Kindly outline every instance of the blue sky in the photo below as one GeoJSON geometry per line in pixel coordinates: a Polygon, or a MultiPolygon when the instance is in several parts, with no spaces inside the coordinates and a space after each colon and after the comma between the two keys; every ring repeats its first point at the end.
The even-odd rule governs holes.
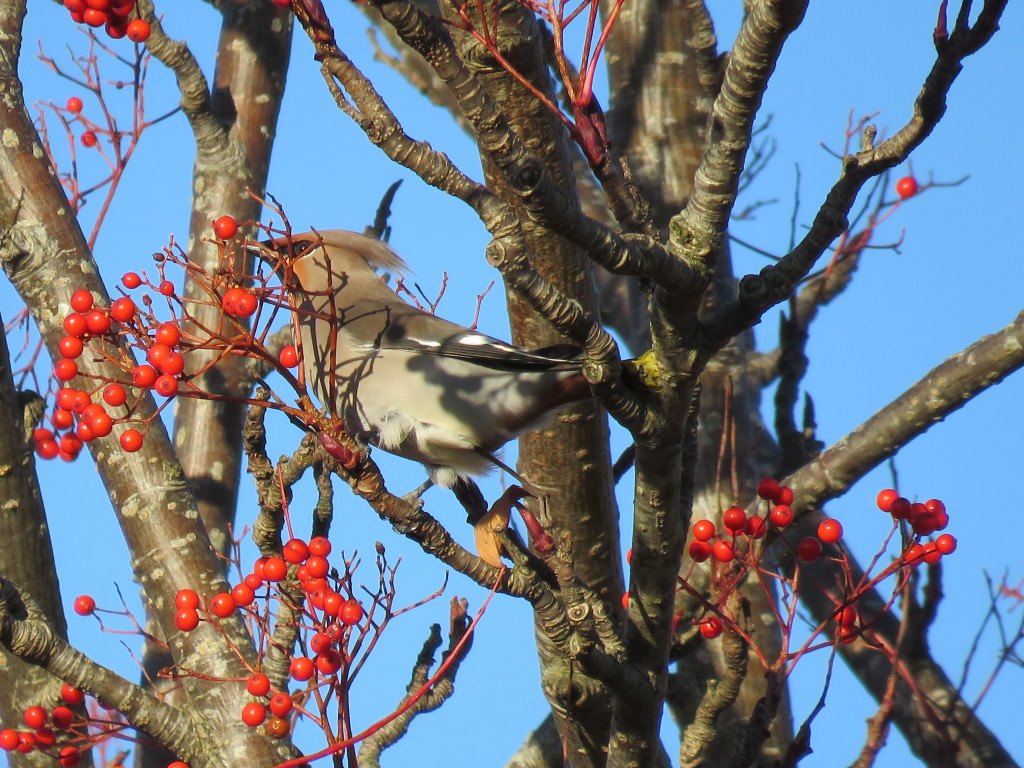
{"type": "MultiPolygon", "coordinates": [[[[1016,89],[1003,89],[1022,68],[1024,12],[1012,3],[992,44],[969,59],[950,96],[947,117],[911,160],[917,177],[947,182],[970,175],[960,187],[935,189],[906,203],[880,230],[876,243],[903,241],[899,251],[879,250],[866,255],[851,289],[824,311],[811,330],[806,388],[815,399],[820,439],[834,442],[948,356],[1011,321],[1021,308],[1022,263],[1012,234],[1017,228],[1023,160],[1016,137],[1024,116],[1016,89]]],[[[901,127],[932,60],[931,32],[938,3],[813,2],[803,26],[788,42],[763,105],[778,147],[776,156],[739,203],[776,199],[752,220],[734,223],[733,233],[773,253],[784,253],[800,173],[798,221],[807,223],[838,173],[838,162],[820,146],[840,147],[848,115],[872,114],[882,133],[901,127]]],[[[396,178],[404,181],[393,208],[393,247],[409,261],[419,283],[432,295],[447,271],[450,285],[440,314],[463,323],[473,318],[476,297],[496,275],[482,259],[488,235],[470,211],[391,164],[332,106],[305,39],[297,38],[269,187],[297,226],[361,228],[371,220],[380,194],[396,178]]],[[[955,678],[987,606],[983,576],[1024,578],[1014,523],[1021,505],[1009,482],[1020,472],[1023,380],[1019,375],[996,387],[907,447],[896,460],[902,491],[911,497],[945,499],[961,548],[945,563],[945,599],[930,638],[933,651],[955,678]]],[[[500,597],[492,603],[459,678],[456,695],[439,713],[422,719],[384,760],[398,765],[444,749],[448,766],[501,765],[546,711],[538,689],[529,612],[517,601],[500,597]]],[[[127,269],[144,269],[171,234],[183,241],[187,230],[192,145],[185,122],[177,116],[147,133],[97,245],[96,255],[110,285],[127,269]]],[[[88,457],[72,465],[50,462],[40,468],[67,606],[78,593],[90,592],[101,606],[117,606],[114,582],[134,597],[124,545],[88,457]]],[[[467,595],[474,610],[486,594],[455,573],[445,598],[402,617],[384,638],[361,682],[353,722],[365,725],[388,713],[407,682],[410,665],[431,622],[446,623],[448,596],[467,595]]],[[[479,179],[476,152],[447,119],[372,57],[361,16],[345,3],[327,3],[344,48],[372,76],[412,136],[426,139],[479,179]]],[[[442,572],[339,488],[334,547],[371,553],[374,540],[384,541],[392,558],[402,555],[398,600],[412,603],[441,585],[442,572]]],[[[810,768],[853,762],[874,706],[837,664],[830,705],[814,724],[814,753],[801,764],[810,768]]],[[[66,43],[84,52],[85,39],[58,7],[32,2],[22,66],[29,100],[63,101],[80,93],[31,58],[39,39],[49,55],[67,62],[66,43]]],[[[855,554],[867,561],[888,528],[872,499],[889,481],[888,471],[876,470],[827,510],[842,521],[855,554]]],[[[163,2],[170,34],[188,40],[210,75],[217,14],[199,0],[163,2]]],[[[1015,689],[1020,683],[1020,668],[1007,667],[979,711],[1015,757],[1024,758],[1015,689]]],[[[83,650],[132,678],[137,668],[120,641],[71,614],[71,637],[83,650]]],[[[818,700],[825,656],[804,660],[794,678],[794,717],[799,724],[818,700]]],[[[146,105],[154,117],[177,102],[170,77],[154,63],[146,105]]],[[[394,490],[406,491],[423,479],[419,467],[378,455],[394,490]]],[[[975,696],[995,661],[996,645],[986,640],[976,658],[965,691],[975,696]]],[[[485,301],[481,328],[504,337],[503,301],[496,291],[485,301]]],[[[447,496],[433,495],[427,507],[462,534],[461,515],[447,496]]],[[[906,749],[895,733],[876,765],[883,768],[907,765],[906,749]]],[[[740,3],[732,3],[718,22],[721,45],[728,48],[740,3]]],[[[736,248],[737,271],[758,271],[764,258],[736,248]]],[[[771,348],[778,325],[772,312],[758,330],[759,346],[771,348]]],[[[291,450],[299,435],[282,423],[273,454],[291,450]]],[[[247,490],[239,521],[251,521],[255,502],[247,490]]],[[[5,320],[13,314],[10,287],[0,286],[5,320]]],[[[83,171],[90,172],[89,156],[79,151],[83,171]]]]}

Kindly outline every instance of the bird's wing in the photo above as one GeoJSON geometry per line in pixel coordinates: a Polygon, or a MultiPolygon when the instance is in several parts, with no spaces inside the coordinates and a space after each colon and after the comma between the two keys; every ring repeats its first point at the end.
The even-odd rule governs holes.
{"type": "Polygon", "coordinates": [[[378,349],[396,349],[459,360],[494,370],[507,372],[579,370],[582,351],[569,343],[532,349],[518,347],[482,333],[468,329],[408,305],[397,307],[370,300],[363,300],[353,307],[356,315],[364,313],[378,317],[387,316],[387,326],[374,344],[378,349]]]}

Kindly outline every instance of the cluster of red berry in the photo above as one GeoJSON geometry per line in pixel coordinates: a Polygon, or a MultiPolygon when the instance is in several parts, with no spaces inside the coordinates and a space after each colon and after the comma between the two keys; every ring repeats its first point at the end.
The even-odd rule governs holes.
{"type": "MultiPolygon", "coordinates": [[[[115,423],[124,419],[109,415],[107,407],[118,408],[126,404],[128,397],[124,387],[116,382],[89,392],[66,386],[57,391],[55,407],[49,419],[53,429],[38,427],[33,434],[36,452],[41,458],[50,459],[59,456],[66,461],[74,460],[86,442],[109,435],[115,423]],[[103,402],[93,402],[93,397],[101,393],[103,402]]],[[[63,324],[66,334],[57,345],[62,358],[54,364],[53,375],[58,381],[66,384],[80,374],[77,359],[86,351],[88,343],[111,338],[118,330],[114,323],[125,325],[131,323],[138,313],[135,304],[130,298],[117,299],[109,308],[96,307],[91,292],[81,289],[74,292],[70,301],[72,312],[65,317],[63,324]]],[[[130,451],[138,450],[142,443],[142,434],[129,428],[119,438],[123,449],[130,451]]]]}
{"type": "MultiPolygon", "coordinates": [[[[890,514],[895,522],[905,521],[916,536],[928,536],[947,527],[949,522],[949,517],[943,502],[937,499],[931,499],[923,503],[916,502],[912,503],[892,489],[885,489],[878,494],[876,501],[878,508],[882,511],[890,514]]],[[[955,537],[948,533],[939,535],[934,541],[924,542],[915,541],[906,548],[902,556],[903,562],[910,565],[918,565],[922,561],[928,564],[935,564],[945,555],[951,554],[955,551],[957,544],[955,537]]]]}
{"type": "MultiPolygon", "coordinates": [[[[743,508],[733,506],[722,513],[722,524],[726,534],[716,539],[718,533],[716,525],[710,520],[698,520],[693,524],[692,539],[688,546],[688,554],[694,562],[703,562],[713,557],[717,562],[728,563],[742,556],[736,549],[736,538],[745,537],[751,541],[759,540],[767,533],[769,524],[778,529],[786,528],[792,523],[794,515],[791,506],[794,497],[791,489],[770,478],[764,478],[758,484],[757,495],[772,505],[766,516],[748,516],[743,508]]],[[[835,543],[843,536],[842,526],[837,520],[827,519],[819,525],[816,537],[806,537],[799,542],[796,549],[798,557],[805,562],[812,562],[820,557],[823,543],[835,543]]]]}
{"type": "MultiPolygon", "coordinates": [[[[703,562],[712,558],[719,563],[737,561],[744,567],[759,568],[760,551],[753,544],[764,537],[770,525],[780,530],[790,525],[794,518],[791,506],[794,497],[791,489],[770,478],[764,478],[758,484],[757,495],[771,506],[765,516],[748,516],[741,507],[731,507],[722,513],[723,534],[719,535],[716,524],[709,520],[698,520],[693,524],[688,553],[693,562],[703,562]],[[736,547],[741,536],[746,540],[746,546],[736,547]]],[[[924,563],[933,564],[956,549],[957,541],[951,534],[942,534],[933,541],[921,542],[920,538],[945,529],[949,521],[945,506],[939,499],[932,499],[922,503],[912,502],[888,488],[877,495],[877,506],[892,515],[895,525],[905,522],[915,536],[907,538],[901,555],[873,580],[872,584],[898,571],[924,563]]],[[[804,537],[796,544],[795,553],[801,562],[809,563],[821,558],[824,544],[835,544],[843,537],[843,528],[839,520],[828,518],[820,523],[815,536],[804,537]]],[[[851,642],[859,635],[857,611],[851,603],[838,607],[835,616],[838,640],[845,643],[851,642]]],[[[719,615],[708,615],[699,622],[699,630],[706,639],[718,638],[726,626],[719,615]]]]}
{"type": "MultiPolygon", "coordinates": [[[[10,728],[0,730],[0,749],[25,753],[39,751],[49,754],[57,759],[62,767],[71,768],[79,763],[81,756],[79,748],[71,744],[58,745],[58,738],[55,730],[64,733],[69,740],[79,735],[72,728],[76,718],[71,709],[64,705],[55,706],[49,713],[43,706],[33,705],[23,711],[23,722],[30,730],[17,730],[10,728]]],[[[61,688],[61,697],[66,704],[73,705],[80,704],[84,699],[84,693],[66,684],[61,688]]]]}
{"type": "MultiPolygon", "coordinates": [[[[316,685],[333,680],[336,673],[352,660],[347,648],[350,632],[363,620],[365,612],[360,602],[352,597],[343,597],[342,592],[351,593],[351,581],[346,577],[339,577],[327,558],[331,551],[331,543],[325,537],[315,537],[308,542],[294,538],[284,545],[281,556],[261,557],[255,561],[252,572],[230,590],[209,598],[207,612],[214,618],[226,618],[241,608],[259,621],[264,620],[257,602],[257,591],[267,587],[267,598],[274,593],[279,583],[289,577],[289,566],[294,566],[294,575],[306,596],[305,614],[309,620],[304,646],[311,655],[293,656],[289,669],[291,678],[302,683],[316,677],[316,685]]],[[[247,681],[247,691],[265,701],[248,702],[241,714],[242,721],[251,727],[259,726],[271,715],[267,728],[272,736],[279,738],[291,731],[286,718],[293,709],[293,699],[286,692],[272,692],[268,678],[257,670],[247,681]]],[[[186,589],[177,593],[174,623],[179,630],[187,632],[195,629],[201,621],[201,599],[195,591],[186,589]]]]}
{"type": "MultiPolygon", "coordinates": [[[[30,730],[19,730],[8,728],[0,730],[0,749],[25,753],[36,751],[51,755],[65,768],[72,768],[80,763],[82,753],[103,738],[103,734],[95,730],[87,730],[88,723],[75,715],[70,706],[78,706],[86,699],[83,692],[66,683],[60,689],[60,696],[64,703],[55,707],[49,712],[43,706],[33,705],[23,711],[23,722],[30,730]],[[60,743],[56,732],[61,734],[60,743]]],[[[166,768],[190,768],[185,762],[175,761],[166,768]]]]}
{"type": "MultiPolygon", "coordinates": [[[[88,391],[65,386],[57,392],[55,408],[49,417],[51,427],[39,427],[33,431],[36,454],[45,459],[60,458],[73,462],[86,442],[111,434],[115,424],[128,421],[136,408],[139,398],[129,403],[128,387],[153,391],[165,398],[174,398],[185,379],[185,356],[192,347],[194,340],[183,336],[178,319],[160,322],[149,309],[149,296],[142,297],[147,310],[141,313],[135,301],[126,295],[113,301],[109,308],[96,307],[91,292],[79,288],[70,299],[71,310],[62,323],[67,334],[58,344],[61,357],[53,366],[54,379],[66,385],[80,374],[78,359],[87,352],[97,359],[110,359],[111,346],[103,343],[112,340],[119,334],[128,336],[134,345],[146,352],[146,363],[138,364],[132,359],[114,360],[124,371],[124,381],[104,379],[94,388],[88,391]],[[124,413],[107,412],[124,407],[124,413]]],[[[224,291],[219,303],[227,314],[248,317],[256,312],[260,300],[250,291],[234,285],[224,291]]],[[[174,283],[164,279],[154,284],[133,271],[122,276],[121,285],[129,291],[145,286],[170,299],[177,297],[174,283]]],[[[143,433],[129,427],[118,436],[121,447],[128,452],[138,451],[143,445],[143,433]]],[[[216,233],[222,238],[234,236],[239,228],[233,218],[225,216],[213,223],[216,233]]],[[[290,368],[299,364],[295,347],[286,347],[281,354],[281,365],[290,368]]]]}
{"type": "Polygon", "coordinates": [[[151,25],[142,18],[130,18],[136,11],[136,0],[63,0],[63,5],[68,11],[72,20],[96,28],[103,26],[109,37],[119,39],[126,36],[135,43],[142,43],[150,37],[151,25]]]}

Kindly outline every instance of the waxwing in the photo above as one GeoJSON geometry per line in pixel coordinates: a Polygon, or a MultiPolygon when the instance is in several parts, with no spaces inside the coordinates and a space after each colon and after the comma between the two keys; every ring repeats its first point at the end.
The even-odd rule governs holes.
{"type": "Polygon", "coordinates": [[[581,350],[568,344],[536,349],[520,348],[445,320],[404,301],[377,273],[378,269],[400,274],[408,267],[386,243],[367,235],[341,230],[324,230],[274,239],[260,244],[280,255],[277,267],[292,301],[307,383],[328,413],[343,420],[347,431],[389,452],[424,464],[435,483],[451,488],[469,476],[482,474],[495,466],[494,452],[526,430],[539,425],[554,408],[592,396],[581,371],[581,350]]]}

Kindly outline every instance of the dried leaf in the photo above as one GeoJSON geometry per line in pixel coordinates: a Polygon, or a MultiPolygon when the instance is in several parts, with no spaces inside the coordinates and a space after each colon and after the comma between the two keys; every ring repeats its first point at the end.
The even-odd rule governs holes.
{"type": "Polygon", "coordinates": [[[523,489],[517,486],[510,486],[503,494],[490,508],[487,512],[474,526],[474,532],[477,554],[487,563],[496,568],[501,568],[503,564],[500,559],[501,545],[498,535],[506,530],[509,522],[513,505],[527,494],[523,489]]]}

